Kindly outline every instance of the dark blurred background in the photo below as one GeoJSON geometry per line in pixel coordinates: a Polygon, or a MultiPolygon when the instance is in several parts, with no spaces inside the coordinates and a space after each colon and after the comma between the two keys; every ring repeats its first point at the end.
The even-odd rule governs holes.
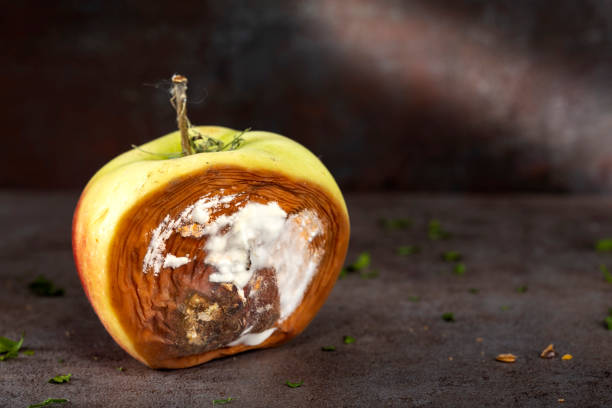
{"type": "Polygon", "coordinates": [[[386,190],[496,192],[612,192],[612,2],[600,0],[555,1],[374,1],[370,0],[246,1],[115,2],[100,0],[2,2],[1,24],[3,47],[0,71],[4,80],[2,104],[3,157],[0,161],[0,186],[5,188],[78,189],[107,161],[133,144],[143,143],[176,129],[165,81],[177,71],[190,78],[190,117],[194,123],[269,130],[292,137],[319,155],[346,191],[386,190]]]}

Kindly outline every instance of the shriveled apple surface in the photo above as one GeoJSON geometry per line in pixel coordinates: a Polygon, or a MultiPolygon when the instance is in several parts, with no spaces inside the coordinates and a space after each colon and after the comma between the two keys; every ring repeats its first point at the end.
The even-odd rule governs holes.
{"type": "Polygon", "coordinates": [[[169,407],[212,406],[214,399],[234,397],[229,406],[260,407],[349,406],[554,406],[563,398],[568,406],[612,406],[612,332],[605,329],[602,322],[612,305],[612,284],[605,282],[598,266],[605,263],[612,270],[612,254],[595,252],[594,241],[612,235],[612,198],[580,197],[484,197],[401,195],[347,195],[352,227],[349,262],[365,250],[371,252],[373,273],[350,273],[336,285],[326,304],[305,332],[284,346],[237,355],[189,369],[170,371],[153,371],[127,355],[106,333],[86,299],[73,264],[70,242],[71,218],[78,194],[0,193],[0,219],[5,230],[0,237],[0,335],[15,339],[25,332],[24,346],[36,353],[0,362],[0,406],[21,407],[51,398],[68,398],[73,406],[102,407],[169,407]],[[67,291],[63,297],[37,297],[28,290],[28,283],[41,273],[67,291]],[[460,251],[467,269],[462,277],[453,273],[453,264],[442,260],[442,252],[460,251]],[[453,236],[443,241],[428,238],[428,222],[435,218],[453,236]],[[411,228],[382,228],[378,218],[396,219],[408,217],[413,220],[411,228]],[[539,352],[552,342],[560,356],[549,360],[539,358],[539,352]],[[422,250],[417,254],[401,256],[395,250],[399,245],[417,245],[422,250]],[[70,383],[57,385],[47,382],[53,375],[73,373],[70,383]],[[515,364],[497,362],[494,358],[503,352],[519,356],[515,364]],[[285,381],[304,382],[300,388],[288,388],[285,381]],[[445,322],[440,316],[453,312],[455,322],[445,322]],[[345,334],[357,339],[353,344],[343,344],[345,334]],[[324,352],[320,347],[334,345],[336,351],[324,352]],[[572,360],[562,361],[560,355],[571,354],[572,360]],[[527,292],[516,289],[526,285],[527,292]]]}

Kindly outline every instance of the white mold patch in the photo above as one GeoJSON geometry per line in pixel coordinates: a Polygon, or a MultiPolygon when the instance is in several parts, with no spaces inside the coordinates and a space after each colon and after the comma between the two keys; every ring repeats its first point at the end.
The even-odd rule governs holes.
{"type": "Polygon", "coordinates": [[[221,216],[205,227],[205,231],[209,231],[210,235],[205,246],[206,254],[205,262],[216,267],[217,271],[209,276],[210,281],[218,283],[229,282],[241,289],[250,281],[255,271],[266,268],[271,268],[275,270],[280,302],[280,322],[288,317],[300,303],[307,287],[317,269],[321,256],[321,250],[311,248],[312,240],[322,232],[321,222],[313,211],[307,210],[288,216],[275,201],[265,204],[249,203],[230,216],[221,216]],[[219,233],[222,229],[227,232],[219,233]]]}
{"type": "MultiPolygon", "coordinates": [[[[214,267],[216,271],[210,275],[209,280],[216,283],[229,283],[235,285],[244,302],[243,290],[257,270],[271,268],[275,271],[280,301],[280,322],[289,317],[301,302],[305,292],[317,269],[323,252],[312,245],[314,239],[323,232],[322,222],[314,211],[305,210],[289,215],[274,200],[265,204],[238,200],[234,205],[236,211],[229,215],[225,214],[215,216],[215,212],[229,205],[239,195],[215,196],[209,194],[187,208],[175,219],[165,218],[153,232],[143,263],[143,273],[151,271],[157,276],[162,268],[182,266],[191,260],[187,257],[176,257],[170,254],[163,256],[167,241],[174,232],[179,233],[183,236],[207,237],[203,250],[205,254],[204,262],[214,267]]],[[[256,345],[268,338],[275,329],[271,328],[258,333],[250,333],[250,328],[243,331],[238,339],[230,344],[256,345]]]]}
{"type": "Polygon", "coordinates": [[[203,224],[207,222],[210,216],[211,210],[218,210],[221,205],[231,202],[237,195],[217,196],[210,196],[210,194],[205,196],[193,205],[189,206],[176,218],[172,220],[168,214],[153,232],[143,261],[142,269],[145,274],[152,270],[155,276],[158,276],[164,266],[166,258],[164,254],[166,247],[166,242],[172,234],[178,231],[183,235],[201,236],[203,233],[199,227],[199,220],[203,224]]]}
{"type": "Polygon", "coordinates": [[[167,254],[164,261],[163,266],[165,268],[170,268],[174,269],[184,265],[186,264],[190,261],[188,256],[181,257],[177,257],[171,254],[167,254]]]}
{"type": "Polygon", "coordinates": [[[274,327],[263,331],[259,333],[244,333],[236,340],[228,344],[228,346],[244,345],[249,346],[254,346],[260,344],[272,335],[272,334],[276,329],[274,327]]]}

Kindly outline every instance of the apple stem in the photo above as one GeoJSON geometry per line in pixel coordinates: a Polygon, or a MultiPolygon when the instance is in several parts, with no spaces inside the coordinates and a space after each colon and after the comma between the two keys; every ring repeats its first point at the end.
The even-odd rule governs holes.
{"type": "Polygon", "coordinates": [[[177,114],[177,123],[181,136],[181,141],[182,153],[184,156],[193,154],[191,144],[189,138],[189,130],[191,124],[187,116],[187,84],[188,80],[185,76],[178,74],[174,74],[171,79],[173,86],[171,92],[172,97],[170,101],[177,114]]]}

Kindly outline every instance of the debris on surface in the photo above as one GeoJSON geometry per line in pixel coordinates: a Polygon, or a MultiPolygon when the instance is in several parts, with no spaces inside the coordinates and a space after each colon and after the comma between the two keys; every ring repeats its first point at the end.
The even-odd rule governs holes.
{"type": "Polygon", "coordinates": [[[453,272],[456,275],[460,276],[464,275],[467,269],[466,265],[463,263],[458,263],[454,265],[453,272]]]}
{"type": "Polygon", "coordinates": [[[510,353],[506,353],[502,354],[499,354],[496,358],[497,361],[507,363],[513,363],[516,361],[517,357],[514,355],[510,353]]]}
{"type": "Polygon", "coordinates": [[[369,252],[362,252],[353,263],[348,265],[341,270],[339,277],[341,279],[347,276],[348,273],[352,273],[361,271],[362,278],[367,279],[373,278],[378,276],[378,271],[375,270],[367,271],[371,264],[371,257],[369,252]]]}
{"type": "Polygon", "coordinates": [[[39,275],[36,279],[29,284],[28,287],[32,293],[38,296],[49,297],[54,297],[63,296],[65,292],[63,288],[56,287],[55,284],[48,279],[44,275],[39,275]]]}
{"type": "Polygon", "coordinates": [[[521,285],[523,286],[519,286],[516,290],[517,292],[522,294],[527,292],[528,288],[528,286],[526,285],[521,285]]]}
{"type": "Polygon", "coordinates": [[[293,388],[298,388],[302,386],[304,381],[302,380],[298,381],[300,382],[296,382],[286,381],[285,383],[288,387],[293,388]]]}
{"type": "Polygon", "coordinates": [[[8,359],[17,357],[22,346],[24,339],[23,333],[19,341],[14,341],[0,335],[0,362],[8,359]]]}
{"type": "Polygon", "coordinates": [[[405,256],[410,255],[416,254],[420,252],[420,247],[413,245],[405,245],[397,247],[396,252],[399,255],[405,256]]]}
{"type": "Polygon", "coordinates": [[[604,278],[605,281],[612,284],[612,273],[605,264],[601,264],[600,266],[600,270],[602,271],[604,278]]]}
{"type": "Polygon", "coordinates": [[[554,349],[554,345],[552,344],[550,344],[540,353],[540,357],[546,359],[550,359],[555,357],[556,355],[556,353],[554,349]]]}
{"type": "Polygon", "coordinates": [[[595,248],[597,252],[612,252],[612,238],[605,238],[607,239],[602,239],[598,241],[595,245],[595,248]]]}
{"type": "Polygon", "coordinates": [[[448,313],[444,313],[442,316],[442,319],[447,322],[454,322],[455,320],[454,314],[449,312],[448,313]]]}
{"type": "Polygon", "coordinates": [[[345,335],[343,338],[344,345],[345,344],[351,344],[355,342],[356,340],[355,338],[349,335],[345,335]]]}
{"type": "Polygon", "coordinates": [[[451,262],[457,262],[461,260],[462,259],[462,255],[460,252],[456,251],[448,251],[442,254],[442,258],[444,261],[451,262]]]}
{"type": "Polygon", "coordinates": [[[222,405],[227,404],[232,402],[235,398],[231,397],[227,397],[229,398],[215,399],[212,401],[214,405],[222,405]]]}
{"type": "Polygon", "coordinates": [[[379,218],[379,223],[383,229],[388,230],[392,230],[405,229],[411,227],[413,222],[411,218],[379,218]]]}
{"type": "Polygon", "coordinates": [[[49,398],[44,401],[40,403],[29,405],[28,408],[38,408],[55,404],[60,404],[65,403],[70,401],[68,399],[60,398],[49,398]]]}
{"type": "Polygon", "coordinates": [[[73,374],[67,374],[63,375],[58,375],[53,377],[48,380],[49,383],[58,384],[66,383],[70,382],[72,375],[73,374]]]}
{"type": "Polygon", "coordinates": [[[439,240],[446,239],[450,238],[451,234],[447,231],[443,229],[440,222],[435,219],[431,219],[428,225],[428,235],[431,240],[439,240]]]}

